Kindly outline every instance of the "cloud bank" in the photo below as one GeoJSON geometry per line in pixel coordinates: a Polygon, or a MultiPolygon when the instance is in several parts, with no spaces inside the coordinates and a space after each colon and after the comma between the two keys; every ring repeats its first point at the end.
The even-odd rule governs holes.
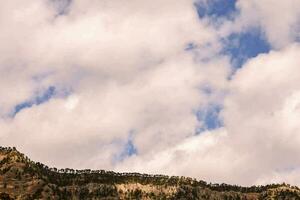
{"type": "Polygon", "coordinates": [[[0,3],[0,53],[0,144],[6,146],[15,146],[33,159],[55,167],[96,168],[192,176],[209,181],[248,185],[283,181],[299,185],[299,172],[300,161],[297,157],[300,141],[299,132],[300,78],[299,67],[300,63],[299,28],[300,3],[295,0],[282,1],[270,4],[269,0],[257,1],[253,0],[233,1],[227,10],[214,9],[221,0],[207,1],[178,0],[148,1],[131,0],[124,3],[113,0],[105,1],[61,0],[25,1],[14,0],[0,3]],[[250,48],[249,38],[258,45],[250,48]],[[238,67],[233,59],[240,59],[238,67]],[[210,12],[200,13],[207,8],[210,12]],[[227,48],[229,44],[235,48],[227,48]]]}

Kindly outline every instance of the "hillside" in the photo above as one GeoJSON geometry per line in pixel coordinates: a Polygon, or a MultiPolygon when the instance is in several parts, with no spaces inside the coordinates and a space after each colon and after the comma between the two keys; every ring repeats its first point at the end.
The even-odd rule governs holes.
{"type": "Polygon", "coordinates": [[[133,173],[117,173],[109,171],[99,170],[84,170],[62,169],[50,168],[38,162],[34,162],[14,148],[6,148],[0,147],[0,199],[69,199],[112,199],[183,199],[196,199],[215,200],[219,199],[230,200],[228,199],[236,200],[273,199],[284,200],[300,199],[300,188],[283,184],[277,184],[262,186],[242,187],[224,184],[209,184],[203,181],[198,181],[194,179],[183,177],[170,177],[162,175],[153,175],[133,173]]]}

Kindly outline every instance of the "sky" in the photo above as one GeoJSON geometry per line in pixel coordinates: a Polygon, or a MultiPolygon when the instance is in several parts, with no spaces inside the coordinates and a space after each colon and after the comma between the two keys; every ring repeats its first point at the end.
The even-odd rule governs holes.
{"type": "Polygon", "coordinates": [[[114,0],[26,0],[0,1],[0,146],[14,146],[33,160],[47,164],[51,167],[83,169],[87,168],[120,171],[187,176],[211,182],[245,185],[276,183],[286,182],[300,186],[300,104],[300,2],[296,0],[277,1],[265,0],[129,0],[125,2],[114,0]]]}

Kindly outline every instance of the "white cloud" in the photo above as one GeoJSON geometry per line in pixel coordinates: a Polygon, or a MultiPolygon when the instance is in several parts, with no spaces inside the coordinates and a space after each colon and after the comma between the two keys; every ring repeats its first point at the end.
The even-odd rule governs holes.
{"type": "Polygon", "coordinates": [[[300,161],[297,157],[299,150],[300,138],[298,133],[300,128],[299,123],[300,118],[299,111],[300,100],[299,91],[299,61],[300,49],[298,45],[293,45],[286,49],[268,54],[262,55],[250,61],[241,69],[237,72],[230,83],[229,89],[230,93],[226,98],[222,114],[225,128],[204,133],[198,136],[193,136],[164,151],[152,155],[132,157],[116,169],[123,170],[135,170],[140,171],[147,170],[152,173],[160,173],[167,172],[171,174],[184,175],[203,178],[209,181],[248,185],[255,184],[263,184],[282,181],[299,185],[299,180],[294,176],[298,170],[300,161]]]}
{"type": "MultiPolygon", "coordinates": [[[[2,145],[16,146],[34,159],[60,167],[88,167],[107,168],[112,167],[115,156],[122,152],[130,132],[134,130],[134,143],[140,155],[165,149],[194,134],[198,122],[194,113],[197,109],[215,98],[224,89],[229,68],[228,59],[220,56],[209,61],[197,61],[193,52],[185,52],[186,45],[192,42],[200,47],[205,44],[217,42],[216,32],[198,19],[192,1],[153,1],[149,3],[138,1],[131,1],[124,3],[116,1],[100,1],[89,2],[77,0],[72,2],[67,13],[59,16],[55,8],[61,9],[61,5],[53,6],[48,0],[35,5],[33,0],[19,8],[18,0],[2,5],[16,10],[17,16],[4,12],[0,26],[6,27],[6,32],[3,32],[3,50],[10,54],[1,54],[1,82],[5,83],[0,93],[3,98],[1,114],[6,117],[16,105],[34,97],[36,93],[50,86],[55,86],[57,95],[45,103],[21,110],[13,119],[4,117],[0,126],[2,131],[2,145]],[[215,91],[210,101],[200,91],[203,84],[208,85],[215,91]],[[64,98],[65,90],[72,95],[64,98]],[[11,76],[7,75],[11,70],[11,76]]],[[[204,48],[215,52],[216,45],[204,48]]]]}
{"type": "Polygon", "coordinates": [[[297,155],[300,139],[297,134],[299,128],[299,74],[298,70],[300,49],[298,45],[292,43],[296,36],[294,31],[298,16],[298,3],[290,0],[285,4],[262,1],[239,1],[237,5],[241,10],[241,15],[233,22],[227,22],[219,29],[212,27],[205,21],[199,20],[192,1],[146,1],[132,0],[125,3],[113,0],[93,1],[73,0],[65,13],[60,13],[63,5],[56,1],[20,1],[0,2],[0,26],[4,28],[0,32],[0,116],[0,140],[2,145],[15,146],[35,160],[41,161],[52,166],[82,168],[99,168],[157,173],[165,173],[191,176],[210,181],[243,184],[264,183],[283,180],[298,184],[297,178],[292,178],[300,164],[297,155]],[[277,50],[251,59],[230,80],[226,79],[231,71],[228,57],[218,55],[221,47],[219,37],[234,31],[239,31],[254,25],[261,26],[266,33],[268,39],[277,50]],[[196,120],[195,112],[207,104],[224,104],[221,116],[224,121],[224,127],[195,136],[195,128],[203,123],[196,120]],[[13,118],[8,117],[16,105],[32,98],[50,86],[54,86],[56,93],[49,101],[22,110],[13,118]],[[117,162],[116,157],[122,153],[130,133],[138,154],[117,162]],[[279,10],[283,8],[290,11],[276,16],[270,10],[279,10]],[[194,43],[197,49],[189,51],[184,50],[189,43],[194,43]],[[201,90],[208,87],[212,94],[207,94],[201,90]]]}
{"type": "Polygon", "coordinates": [[[300,6],[299,1],[295,0],[278,1],[266,0],[238,0],[236,3],[236,8],[239,10],[237,16],[234,21],[225,21],[224,24],[220,30],[222,34],[226,35],[233,32],[248,31],[255,27],[260,28],[268,41],[274,48],[279,49],[287,46],[299,38],[299,32],[300,28],[299,24],[300,14],[300,6]]]}
{"type": "Polygon", "coordinates": [[[235,145],[239,145],[239,152],[242,154],[251,152],[253,156],[252,165],[258,165],[255,174],[266,174],[271,173],[275,170],[299,166],[299,161],[296,157],[298,151],[299,141],[298,133],[299,126],[295,124],[295,120],[299,120],[297,113],[297,109],[299,88],[299,75],[298,71],[300,50],[298,45],[293,45],[288,48],[278,52],[271,52],[270,54],[260,56],[246,64],[243,69],[238,71],[232,83],[231,88],[232,94],[226,101],[224,113],[225,124],[234,139],[235,145]]]}

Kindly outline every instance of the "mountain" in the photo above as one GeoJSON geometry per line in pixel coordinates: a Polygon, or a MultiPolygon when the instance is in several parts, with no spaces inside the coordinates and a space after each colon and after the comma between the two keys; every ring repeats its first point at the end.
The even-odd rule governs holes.
{"type": "Polygon", "coordinates": [[[267,199],[289,200],[300,199],[300,189],[295,186],[291,186],[287,184],[275,184],[263,186],[242,187],[234,185],[220,184],[209,184],[203,181],[198,181],[192,178],[160,175],[153,175],[133,173],[116,173],[111,171],[97,170],[82,170],[49,168],[41,163],[32,161],[26,156],[13,148],[0,147],[0,199],[4,200],[21,199],[29,200],[36,199],[55,199],[59,200],[64,199],[68,200],[73,199],[93,200],[102,199],[110,200],[121,199],[173,199],[190,200],[194,199],[213,200],[244,200],[267,199]]]}

